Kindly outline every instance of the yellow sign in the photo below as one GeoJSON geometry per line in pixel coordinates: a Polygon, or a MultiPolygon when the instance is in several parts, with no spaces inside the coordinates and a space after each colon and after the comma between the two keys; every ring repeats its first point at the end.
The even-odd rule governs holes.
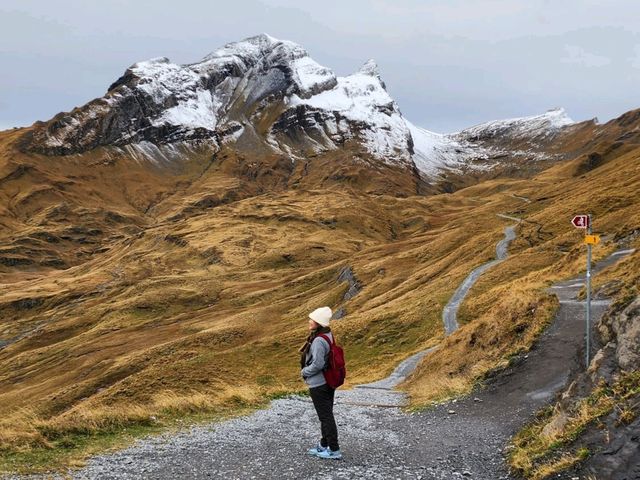
{"type": "Polygon", "coordinates": [[[600,236],[598,235],[585,235],[584,239],[585,237],[584,243],[589,244],[595,245],[599,243],[600,241],[600,236]]]}

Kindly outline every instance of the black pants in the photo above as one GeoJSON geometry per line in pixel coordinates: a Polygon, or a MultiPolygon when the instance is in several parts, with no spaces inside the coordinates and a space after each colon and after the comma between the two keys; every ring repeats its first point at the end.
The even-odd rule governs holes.
{"type": "Polygon", "coordinates": [[[326,384],[308,389],[319,419],[321,423],[321,445],[325,447],[329,446],[334,451],[339,450],[337,427],[333,413],[333,409],[335,390],[330,387],[326,384]]]}

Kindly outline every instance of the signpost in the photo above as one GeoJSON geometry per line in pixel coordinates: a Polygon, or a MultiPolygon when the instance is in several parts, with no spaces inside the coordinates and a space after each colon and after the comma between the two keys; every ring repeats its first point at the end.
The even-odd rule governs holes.
{"type": "Polygon", "coordinates": [[[600,241],[600,236],[598,235],[585,235],[585,239],[584,240],[585,244],[591,245],[595,245],[599,243],[600,241]]]}
{"type": "Polygon", "coordinates": [[[589,227],[590,227],[590,215],[578,215],[574,216],[571,222],[572,223],[574,227],[579,228],[585,229],[589,227]]]}
{"type": "Polygon", "coordinates": [[[591,300],[591,265],[592,245],[599,243],[600,239],[599,235],[592,235],[592,227],[591,214],[587,215],[578,215],[574,216],[571,222],[574,227],[582,229],[586,229],[586,233],[584,242],[587,246],[587,259],[586,282],[586,357],[586,367],[588,370],[590,358],[590,326],[591,320],[590,316],[591,310],[590,306],[591,300]]]}

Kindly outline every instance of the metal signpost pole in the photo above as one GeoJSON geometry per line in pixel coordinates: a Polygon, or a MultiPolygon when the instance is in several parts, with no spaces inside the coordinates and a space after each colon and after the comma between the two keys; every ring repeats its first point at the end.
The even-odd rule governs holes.
{"type": "Polygon", "coordinates": [[[584,241],[587,245],[587,260],[586,283],[586,333],[585,338],[586,342],[586,352],[585,354],[587,370],[589,366],[590,354],[591,318],[591,267],[592,245],[598,244],[600,241],[600,235],[592,235],[592,218],[590,213],[586,215],[575,215],[571,221],[572,225],[576,228],[586,230],[584,241]]]}
{"type": "MultiPolygon", "coordinates": [[[[588,370],[590,357],[590,341],[591,329],[590,325],[591,301],[591,265],[592,245],[590,241],[587,245],[587,260],[586,283],[586,367],[588,370]]],[[[592,221],[591,216],[589,213],[587,227],[588,235],[592,235],[592,221]]]]}

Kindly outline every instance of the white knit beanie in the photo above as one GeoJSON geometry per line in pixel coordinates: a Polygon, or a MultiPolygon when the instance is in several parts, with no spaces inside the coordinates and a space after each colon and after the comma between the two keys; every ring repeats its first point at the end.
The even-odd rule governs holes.
{"type": "Polygon", "coordinates": [[[324,327],[328,327],[332,316],[332,311],[329,307],[325,306],[316,309],[308,315],[310,319],[311,319],[320,325],[324,327]]]}

